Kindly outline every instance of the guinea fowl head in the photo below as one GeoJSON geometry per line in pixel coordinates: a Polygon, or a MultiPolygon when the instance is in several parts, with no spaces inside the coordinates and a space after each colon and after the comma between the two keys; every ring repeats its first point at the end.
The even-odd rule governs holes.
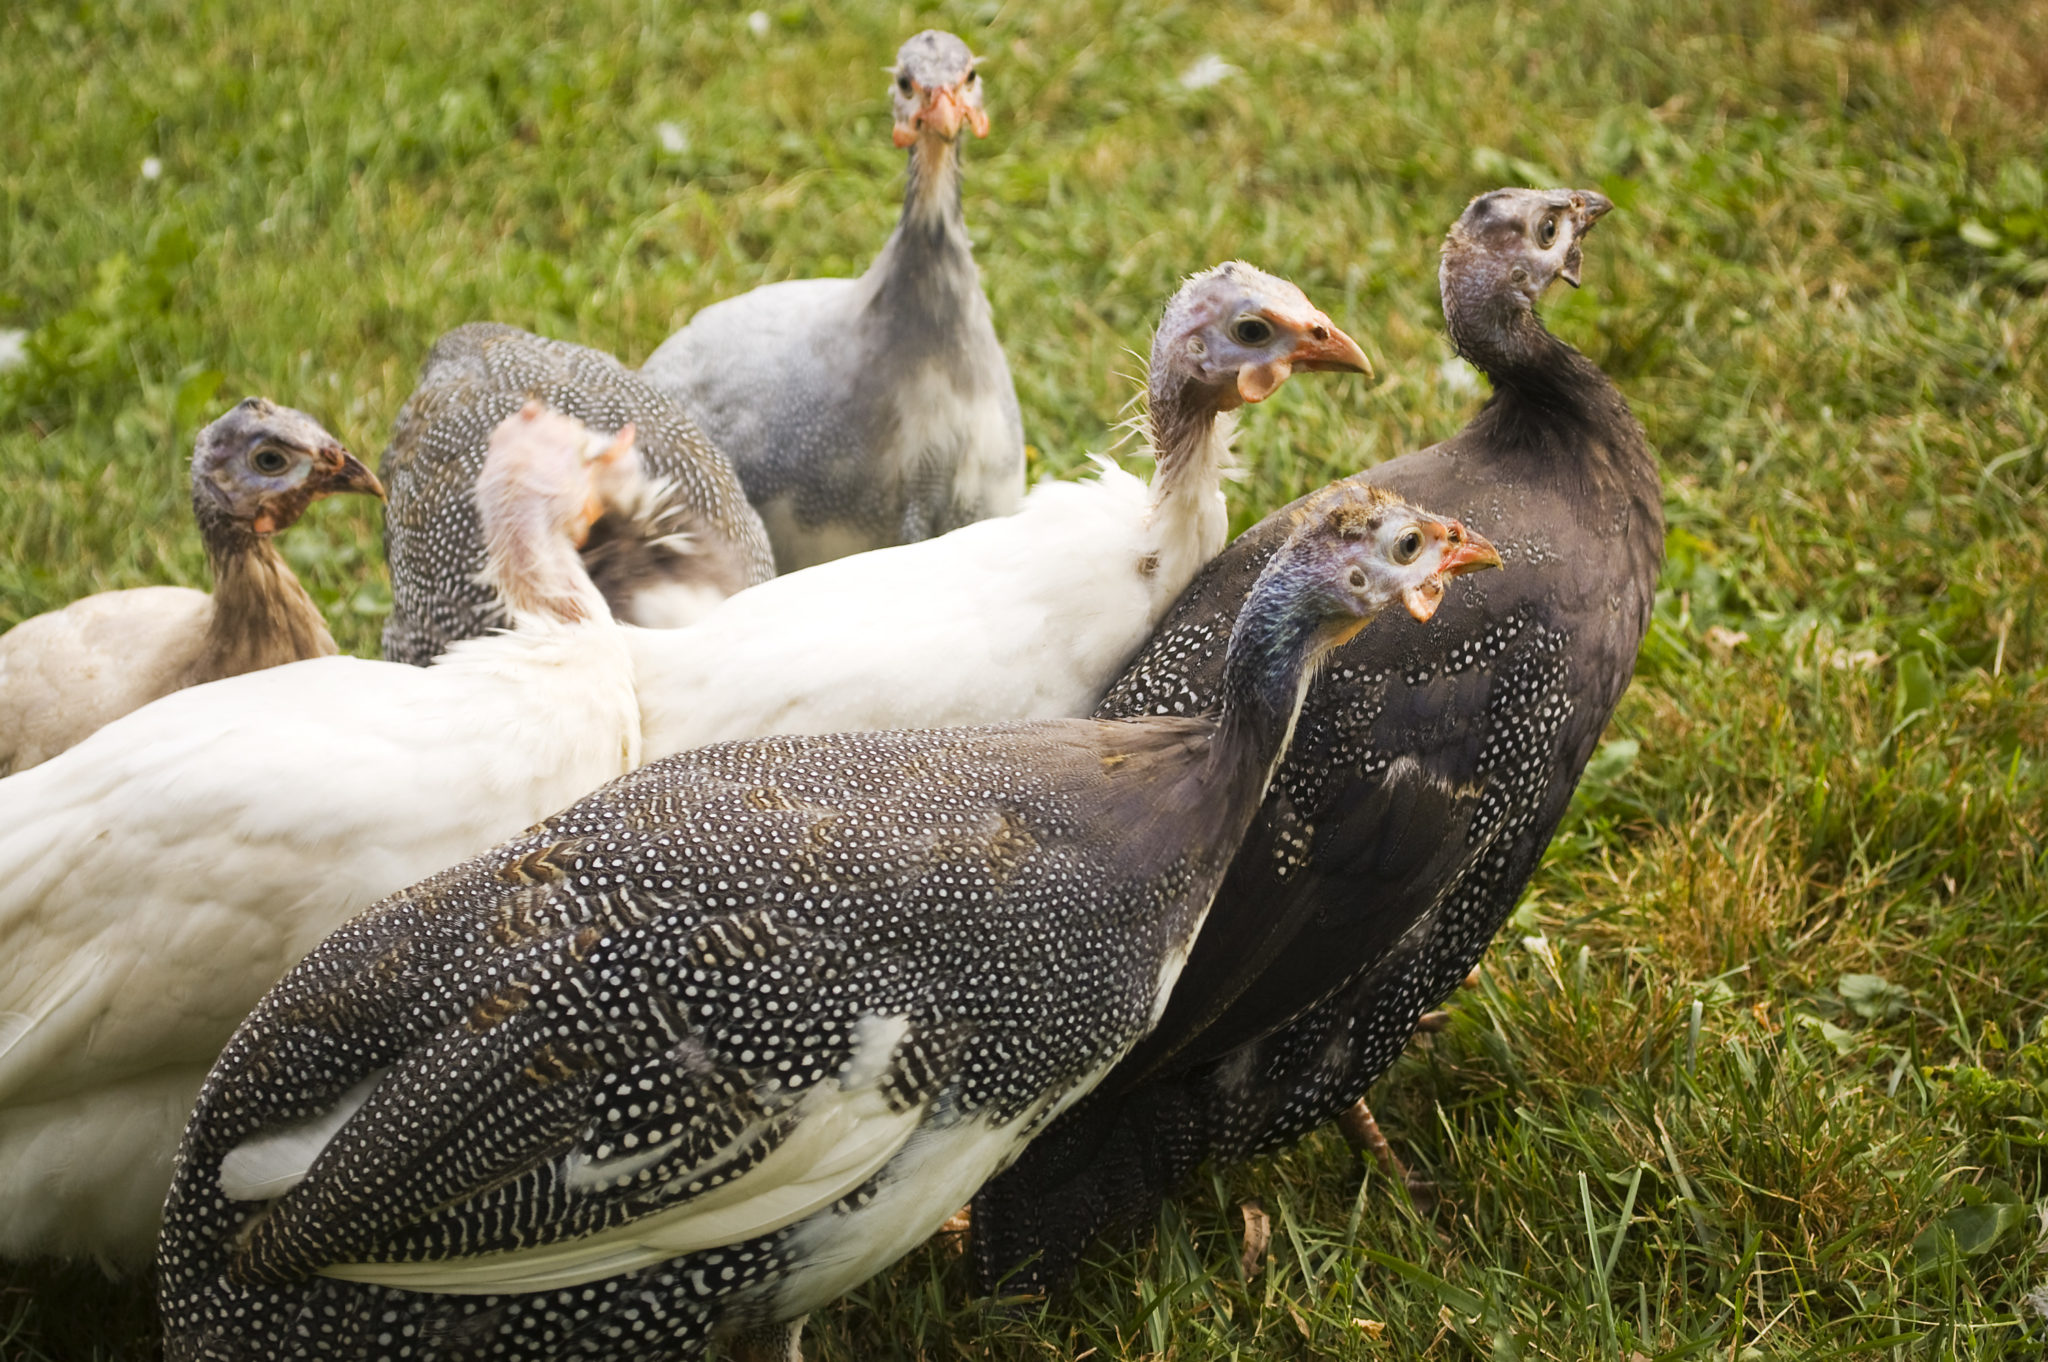
{"type": "Polygon", "coordinates": [[[1583,238],[1614,205],[1593,190],[1503,188],[1474,198],[1446,236],[1440,268],[1440,288],[1452,338],[1462,354],[1496,376],[1540,358],[1546,349],[1539,341],[1533,306],[1557,279],[1579,286],[1583,238]]]}
{"type": "Polygon", "coordinates": [[[898,147],[909,147],[923,139],[950,145],[956,141],[963,121],[979,137],[986,137],[989,127],[976,66],[978,59],[959,37],[940,30],[925,30],[904,43],[891,70],[894,116],[893,140],[898,147]]]}
{"type": "Polygon", "coordinates": [[[1155,425],[1171,427],[1266,399],[1296,370],[1372,373],[1366,354],[1294,285],[1238,260],[1190,277],[1170,301],[1154,336],[1149,375],[1149,402],[1155,425]]]}
{"type": "Polygon", "coordinates": [[[643,478],[631,423],[612,435],[598,435],[581,422],[533,400],[492,429],[474,494],[486,548],[485,578],[513,613],[541,615],[567,624],[605,613],[606,607],[576,554],[595,522],[609,509],[632,501],[643,478]]]}
{"type": "Polygon", "coordinates": [[[1449,577],[1501,564],[1499,555],[1485,538],[1454,520],[1420,510],[1383,488],[1341,482],[1308,499],[1295,513],[1292,532],[1255,581],[1233,629],[1224,664],[1225,707],[1282,748],[1311,674],[1328,652],[1346,643],[1397,599],[1420,621],[1433,616],[1449,577]]]}
{"type": "Polygon", "coordinates": [[[315,499],[338,493],[362,493],[382,498],[385,491],[375,475],[312,417],[258,396],[244,400],[199,432],[192,460],[191,479],[194,511],[208,537],[269,536],[292,525],[315,499]]]}

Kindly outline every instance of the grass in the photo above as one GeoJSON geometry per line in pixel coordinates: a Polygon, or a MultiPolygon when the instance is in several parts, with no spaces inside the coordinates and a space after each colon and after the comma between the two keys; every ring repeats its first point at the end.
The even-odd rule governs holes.
{"type": "MultiPolygon", "coordinates": [[[[305,406],[374,453],[436,334],[487,316],[641,358],[697,306],[771,279],[857,271],[889,230],[899,181],[878,67],[916,27],[951,26],[986,54],[994,134],[970,153],[967,208],[1040,475],[1070,474],[1107,442],[1156,309],[1180,274],[1237,254],[1294,278],[1375,355],[1377,384],[1305,379],[1246,421],[1239,524],[1319,483],[1455,430],[1477,400],[1436,318],[1434,245],[1469,195],[1503,182],[1594,183],[1622,205],[1589,247],[1585,290],[1551,300],[1550,321],[1622,382],[1665,461],[1670,559],[1639,675],[1551,856],[1449,1029],[1416,1050],[1374,1096],[1395,1145],[1444,1189],[1428,1215],[1326,1133],[1273,1160],[1210,1171],[1137,1242],[1102,1246],[1072,1299],[996,1311],[969,1299],[961,1265],[934,1245],[813,1321],[818,1358],[1975,1358],[2040,1356],[2048,1332],[2048,606],[2048,5],[1619,0],[1165,7],[1107,0],[771,9],[760,37],[740,11],[648,0],[517,6],[441,0],[363,19],[357,4],[19,2],[0,14],[0,326],[27,330],[29,363],[0,382],[0,626],[98,589],[204,578],[181,463],[197,425],[247,391],[305,406]],[[1239,1277],[1240,1203],[1256,1196],[1271,1214],[1273,1251],[1257,1277],[1239,1277]],[[1198,91],[1175,78],[1212,51],[1242,70],[1198,91]]],[[[149,1357],[146,1296],[47,1268],[0,1269],[0,1356],[149,1357]]],[[[318,507],[284,542],[348,649],[369,653],[389,597],[370,509],[352,500],[318,507]]]]}

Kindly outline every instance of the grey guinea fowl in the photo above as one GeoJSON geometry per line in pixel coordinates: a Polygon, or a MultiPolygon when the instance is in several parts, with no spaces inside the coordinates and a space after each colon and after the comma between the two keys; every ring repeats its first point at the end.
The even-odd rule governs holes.
{"type": "Polygon", "coordinates": [[[1427,615],[1448,576],[1499,561],[1485,542],[1382,493],[1344,489],[1302,510],[1299,529],[1259,578],[1232,642],[1221,714],[782,738],[716,745],[647,765],[499,848],[383,902],[320,946],[259,1005],[214,1066],[182,1147],[159,1257],[168,1358],[690,1358],[719,1332],[793,1336],[802,1317],[915,1246],[1151,1025],[1279,756],[1315,660],[1396,599],[1427,615]]]}
{"type": "Polygon", "coordinates": [[[430,351],[417,387],[401,410],[380,467],[387,484],[386,535],[394,604],[382,638],[385,658],[424,666],[454,642],[511,625],[499,600],[479,578],[486,558],[472,492],[494,427],[535,398],[597,430],[616,430],[632,424],[649,491],[633,511],[609,513],[593,526],[584,547],[584,564],[617,619],[654,628],[688,624],[731,594],[774,575],[767,536],[726,461],[680,407],[606,353],[492,323],[474,323],[448,332],[430,351]]]}
{"type": "Polygon", "coordinates": [[[204,428],[196,438],[190,472],[191,502],[214,580],[213,593],[163,586],[101,593],[24,621],[0,637],[0,777],[38,765],[145,703],[185,687],[307,658],[332,655],[337,651],[322,615],[271,541],[320,497],[341,493],[384,494],[377,478],[310,415],[252,396],[204,428]]]}
{"type": "MultiPolygon", "coordinates": [[[[1473,199],[1445,240],[1440,277],[1446,317],[1456,349],[1492,379],[1494,397],[1454,438],[1350,478],[1454,511],[1497,541],[1510,569],[1461,592],[1427,631],[1391,619],[1336,654],[1308,696],[1289,755],[1230,872],[1161,1024],[1084,1105],[1066,1115],[974,1203],[975,1258],[985,1279],[1025,1287],[1063,1284],[1090,1239],[1108,1226],[1143,1224],[1204,1159],[1236,1160],[1290,1142],[1358,1102],[1400,1054],[1421,1016],[1465,979],[1521,896],[1628,681],[1649,620],[1664,547],[1658,466],[1622,394],[1594,363],[1544,329],[1533,306],[1557,278],[1578,285],[1584,237],[1611,205],[1595,191],[1507,189],[1473,199]]],[[[1289,507],[1237,539],[1196,579],[1097,711],[1104,718],[1202,704],[1215,697],[1222,649],[1244,589],[1288,533],[1289,507]]]]}
{"type": "Polygon", "coordinates": [[[776,283],[705,308],[649,357],[642,374],[688,407],[735,465],[774,542],[778,568],[786,572],[864,550],[921,540],[1016,508],[1024,492],[1024,446],[1017,400],[973,259],[961,207],[959,141],[963,124],[984,136],[988,126],[974,56],[959,37],[929,29],[903,44],[892,72],[895,144],[909,148],[909,174],[900,223],[868,271],[857,279],[808,279],[776,283]]]}

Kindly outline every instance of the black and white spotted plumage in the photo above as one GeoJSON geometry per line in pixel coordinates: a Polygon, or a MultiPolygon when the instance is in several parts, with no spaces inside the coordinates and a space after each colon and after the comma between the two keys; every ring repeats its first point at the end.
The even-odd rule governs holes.
{"type": "Polygon", "coordinates": [[[633,424],[649,491],[642,506],[613,508],[593,527],[585,547],[586,567],[618,619],[655,628],[686,624],[727,596],[775,575],[766,533],[726,460],[677,404],[605,353],[493,323],[474,323],[446,333],[429,353],[418,386],[401,410],[379,469],[388,490],[385,517],[394,606],[382,633],[385,658],[424,666],[454,642],[510,625],[494,593],[479,578],[485,556],[472,494],[492,429],[533,397],[601,432],[633,424]]]}
{"type": "Polygon", "coordinates": [[[698,1356],[712,1332],[787,1324],[917,1244],[1150,1027],[1285,743],[1307,671],[1328,647],[1386,604],[1495,559],[1482,541],[1381,493],[1341,491],[1319,500],[1261,578],[1233,642],[1223,715],[764,739],[686,752],[619,779],[513,841],[382,902],[313,951],[251,1014],[210,1074],[180,1153],[159,1260],[169,1358],[674,1358],[698,1356]]]}
{"type": "MultiPolygon", "coordinates": [[[[1140,1223],[1205,1159],[1237,1159],[1289,1143],[1354,1104],[1403,1051],[1418,1018],[1450,993],[1477,963],[1534,870],[1628,681],[1650,614],[1664,543],[1657,465],[1620,392],[1591,362],[1540,327],[1530,304],[1556,276],[1577,284],[1581,238],[1609,205],[1589,191],[1503,191],[1474,201],[1446,243],[1444,290],[1454,340],[1495,382],[1494,397],[1455,438],[1350,478],[1456,514],[1500,547],[1507,570],[1472,582],[1425,629],[1390,616],[1334,655],[1310,691],[1287,759],[1225,882],[1161,1024],[1097,1090],[976,1198],[976,1262],[986,1281],[1048,1286],[1064,1283],[1090,1239],[1107,1227],[1140,1223]]],[[[1197,711],[1215,702],[1222,647],[1245,589],[1286,535],[1287,507],[1239,538],[1196,579],[1097,711],[1098,716],[1197,711]]]]}

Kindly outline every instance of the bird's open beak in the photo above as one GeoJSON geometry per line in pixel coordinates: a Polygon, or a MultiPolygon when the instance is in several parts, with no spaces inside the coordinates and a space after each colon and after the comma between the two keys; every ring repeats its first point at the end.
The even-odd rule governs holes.
{"type": "Polygon", "coordinates": [[[1245,403],[1260,403],[1279,388],[1294,371],[1335,371],[1360,373],[1370,377],[1373,372],[1369,359],[1357,343],[1322,314],[1316,313],[1314,322],[1303,331],[1301,343],[1285,358],[1240,368],[1237,378],[1238,394],[1245,403]]]}
{"type": "Polygon", "coordinates": [[[920,132],[927,129],[949,141],[956,138],[963,120],[980,137],[986,137],[990,122],[985,111],[968,103],[957,86],[944,86],[920,91],[920,106],[907,123],[899,122],[894,127],[893,140],[898,147],[906,147],[915,141],[920,132]]]}
{"type": "Polygon", "coordinates": [[[1436,572],[1426,579],[1403,592],[1402,599],[1411,616],[1420,622],[1427,622],[1442,602],[1447,578],[1502,565],[1499,553],[1485,537],[1467,528],[1460,521],[1450,521],[1444,532],[1450,542],[1436,572]]]}
{"type": "Polygon", "coordinates": [[[1582,256],[1581,241],[1599,220],[1614,207],[1612,201],[1594,190],[1573,190],[1574,239],[1565,259],[1559,270],[1559,277],[1575,289],[1581,286],[1582,256]]]}
{"type": "Polygon", "coordinates": [[[370,469],[341,446],[330,446],[321,450],[321,474],[320,495],[355,493],[371,495],[381,500],[387,496],[383,485],[370,469]]]}

